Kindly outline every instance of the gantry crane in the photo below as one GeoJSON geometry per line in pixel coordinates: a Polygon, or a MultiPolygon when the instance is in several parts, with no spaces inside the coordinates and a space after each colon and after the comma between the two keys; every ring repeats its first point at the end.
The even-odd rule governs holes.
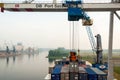
{"type": "MultiPolygon", "coordinates": [[[[82,3],[82,4],[78,2],[76,6],[76,4],[77,0],[75,2],[72,0],[70,0],[74,2],[73,3],[69,2],[71,3],[67,2],[69,3],[65,2],[67,3],[0,3],[0,8],[1,12],[4,12],[4,10],[18,12],[68,12],[68,9],[69,11],[71,6],[71,10],[73,8],[77,8],[76,7],[81,9],[82,10],[76,9],[76,10],[74,9],[73,12],[76,13],[75,11],[77,10],[77,12],[81,12],[83,9],[83,13],[85,11],[96,11],[94,12],[102,11],[106,12],[109,11],[110,13],[110,22],[109,37],[109,41],[108,54],[109,52],[108,59],[108,72],[109,70],[108,75],[108,80],[113,80],[113,70],[111,62],[112,64],[112,51],[113,35],[113,25],[114,13],[120,20],[120,16],[116,13],[118,12],[115,12],[120,10],[120,0],[112,0],[111,3],[82,3]]],[[[75,19],[79,20],[80,17],[81,16],[79,15],[74,14],[77,16],[80,16],[76,18],[75,19]]],[[[70,17],[69,18],[70,20],[72,16],[75,16],[73,15],[70,17]]],[[[89,22],[89,20],[86,21],[89,22]]],[[[69,16],[69,13],[68,14],[69,16]]]]}
{"type": "MultiPolygon", "coordinates": [[[[68,7],[76,7],[76,4],[71,4],[69,5],[65,3],[55,3],[57,1],[54,1],[54,3],[29,3],[30,4],[26,3],[22,3],[24,2],[18,3],[1,3],[0,2],[1,12],[4,12],[4,10],[18,12],[66,12],[68,11],[68,7]]],[[[112,11],[116,12],[116,11],[120,10],[120,3],[115,3],[115,2],[113,3],[87,3],[77,4],[77,7],[82,9],[84,11],[92,11],[96,12],[101,11],[107,12],[108,11],[112,11]]]]}

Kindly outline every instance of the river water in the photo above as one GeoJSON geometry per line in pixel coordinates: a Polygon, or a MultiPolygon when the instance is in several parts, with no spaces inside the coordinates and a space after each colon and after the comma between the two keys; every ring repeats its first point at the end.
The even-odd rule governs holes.
{"type": "Polygon", "coordinates": [[[0,80],[44,80],[45,77],[48,73],[48,68],[50,64],[48,59],[46,58],[45,58],[48,54],[48,52],[44,52],[37,54],[27,55],[27,54],[14,57],[4,58],[0,58],[0,80]]]}

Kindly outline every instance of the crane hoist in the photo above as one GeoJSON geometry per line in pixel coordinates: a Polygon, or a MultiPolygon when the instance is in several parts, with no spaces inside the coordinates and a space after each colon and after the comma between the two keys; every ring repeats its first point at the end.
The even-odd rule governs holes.
{"type": "MultiPolygon", "coordinates": [[[[88,15],[84,12],[82,8],[78,8],[78,4],[82,4],[82,1],[80,0],[76,1],[66,1],[66,3],[62,5],[67,6],[68,6],[68,21],[79,21],[79,19],[82,19],[82,22],[83,26],[90,26],[94,23],[93,22],[88,15]]],[[[96,40],[97,44],[95,44],[95,41],[93,37],[92,32],[90,28],[91,27],[86,27],[90,41],[92,48],[96,53],[97,57],[97,59],[95,63],[94,65],[93,63],[93,67],[96,67],[102,70],[105,69],[107,69],[107,65],[105,64],[103,64],[102,59],[103,61],[102,57],[102,53],[103,49],[102,51],[101,37],[100,34],[97,34],[96,36],[96,40]]],[[[70,53],[70,61],[76,61],[77,60],[76,53],[73,49],[70,53]]]]}
{"type": "Polygon", "coordinates": [[[70,0],[66,0],[65,4],[64,2],[63,5],[64,6],[68,6],[68,21],[79,21],[79,19],[82,19],[83,25],[83,26],[87,26],[85,25],[90,26],[94,23],[93,22],[90,18],[84,11],[81,6],[81,8],[79,7],[80,3],[82,6],[82,0],[75,0],[77,1],[70,0]]]}
{"type": "MultiPolygon", "coordinates": [[[[80,21],[78,20],[82,19],[83,26],[90,26],[94,23],[93,22],[90,18],[84,11],[83,9],[78,7],[79,4],[83,5],[82,4],[82,0],[73,1],[71,0],[72,1],[68,0],[70,1],[67,0],[64,4],[63,2],[63,6],[68,6],[68,21],[80,21]]],[[[75,50],[71,50],[70,53],[70,61],[76,61],[77,59],[76,53],[75,50]]],[[[73,23],[73,27],[74,29],[74,25],[73,23]]],[[[73,43],[72,43],[73,45],[75,44],[73,43]]],[[[78,52],[79,54],[79,49],[78,52]]],[[[74,32],[73,33],[74,35],[74,32]]],[[[73,36],[73,38],[74,38],[74,37],[73,36]]],[[[73,40],[73,42],[74,42],[74,41],[73,40]]]]}

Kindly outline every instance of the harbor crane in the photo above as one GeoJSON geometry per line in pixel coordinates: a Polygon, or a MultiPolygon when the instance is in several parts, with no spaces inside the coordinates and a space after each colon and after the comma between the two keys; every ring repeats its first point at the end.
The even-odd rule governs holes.
{"type": "MultiPolygon", "coordinates": [[[[22,3],[0,3],[0,11],[3,12],[6,10],[6,11],[21,12],[68,12],[68,20],[71,21],[77,21],[75,20],[79,21],[77,20],[82,19],[84,20],[85,18],[85,23],[91,23],[92,23],[90,18],[84,14],[86,13],[84,12],[110,12],[110,20],[109,37],[108,54],[108,80],[113,80],[113,73],[112,56],[112,51],[113,35],[113,27],[114,13],[120,20],[120,17],[118,13],[116,12],[120,10],[120,0],[113,0],[109,3],[82,3],[81,0],[75,0],[77,1],[71,0],[67,1],[64,3],[56,3],[56,0],[53,2],[55,3],[30,3],[34,0],[29,1],[31,2],[28,1],[27,3],[20,2],[22,3]]],[[[85,24],[87,25],[89,24],[85,24]]]]}
{"type": "Polygon", "coordinates": [[[96,38],[96,43],[95,43],[94,35],[93,37],[92,31],[90,27],[86,27],[87,32],[90,43],[93,51],[94,52],[95,52],[97,56],[96,60],[97,59],[95,62],[95,63],[100,64],[102,64],[102,49],[101,36],[102,35],[98,34],[95,36],[96,38]]]}

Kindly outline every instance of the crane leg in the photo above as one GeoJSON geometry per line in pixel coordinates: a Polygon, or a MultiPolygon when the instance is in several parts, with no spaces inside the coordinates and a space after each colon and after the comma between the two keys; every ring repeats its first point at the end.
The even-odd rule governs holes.
{"type": "Polygon", "coordinates": [[[114,79],[113,74],[113,65],[112,56],[112,52],[113,38],[113,28],[114,16],[114,12],[111,12],[110,15],[110,22],[109,35],[109,40],[108,53],[108,80],[113,80],[114,79]]]}

